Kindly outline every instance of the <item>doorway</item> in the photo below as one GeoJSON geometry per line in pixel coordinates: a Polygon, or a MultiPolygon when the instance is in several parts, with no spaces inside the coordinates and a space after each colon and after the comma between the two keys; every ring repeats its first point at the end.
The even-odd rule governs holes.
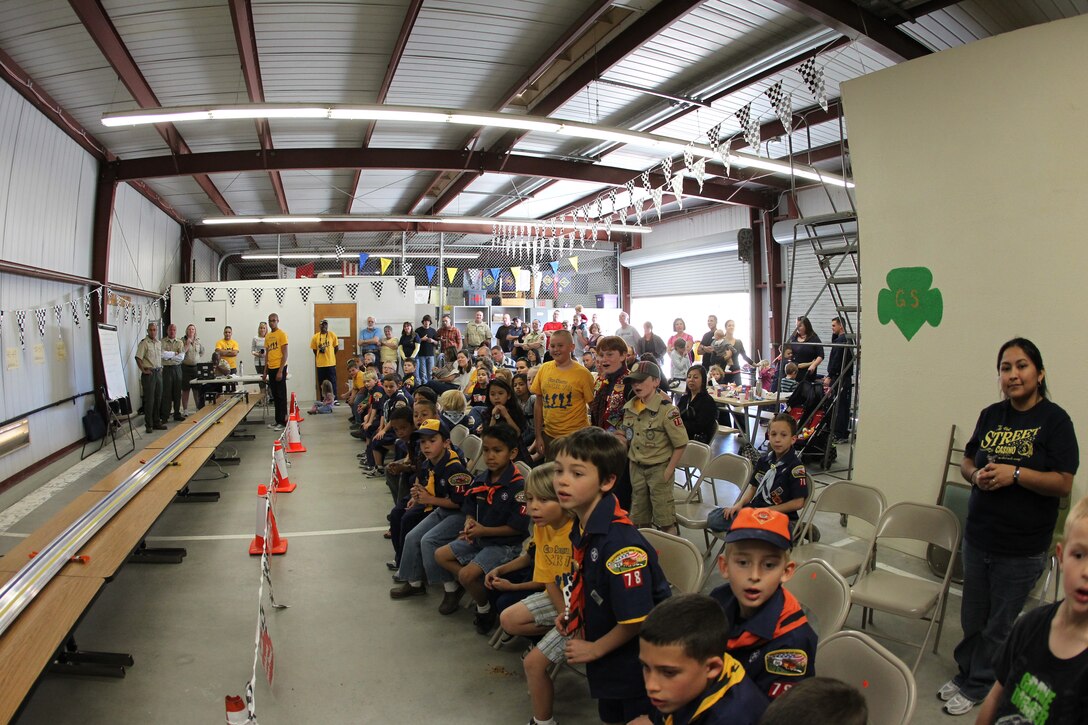
{"type": "MultiPolygon", "coordinates": [[[[313,328],[315,332],[319,330],[321,320],[329,320],[329,331],[335,334],[339,341],[336,352],[336,359],[337,379],[341,384],[345,379],[341,373],[346,374],[347,361],[351,358],[356,356],[357,334],[356,322],[357,306],[352,303],[342,303],[320,304],[314,303],[314,320],[313,328]]],[[[315,377],[316,401],[321,399],[320,390],[317,386],[315,377]]],[[[338,397],[343,391],[343,384],[340,390],[335,391],[338,397]]]]}

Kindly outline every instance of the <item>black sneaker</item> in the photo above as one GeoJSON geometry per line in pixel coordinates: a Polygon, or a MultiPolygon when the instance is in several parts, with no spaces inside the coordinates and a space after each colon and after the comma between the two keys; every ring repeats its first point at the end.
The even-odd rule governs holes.
{"type": "Polygon", "coordinates": [[[394,561],[387,561],[386,564],[388,570],[392,571],[396,571],[399,569],[399,565],[394,561]]]}
{"type": "Polygon", "coordinates": [[[494,628],[498,618],[498,615],[493,606],[487,613],[476,612],[473,623],[477,633],[483,635],[488,635],[494,628]]]}
{"type": "Polygon", "coordinates": [[[441,603],[438,609],[439,613],[445,615],[449,615],[454,613],[459,609],[461,599],[464,594],[464,589],[459,585],[455,591],[451,592],[445,592],[441,603]]]}
{"type": "Polygon", "coordinates": [[[408,598],[412,596],[426,594],[426,586],[413,586],[408,582],[404,582],[403,584],[390,590],[390,597],[395,600],[408,598]]]}

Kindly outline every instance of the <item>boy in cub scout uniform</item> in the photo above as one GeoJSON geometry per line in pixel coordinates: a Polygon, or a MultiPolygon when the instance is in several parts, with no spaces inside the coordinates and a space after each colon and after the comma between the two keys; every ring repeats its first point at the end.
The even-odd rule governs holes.
{"type": "Polygon", "coordinates": [[[633,388],[635,396],[625,403],[622,430],[627,443],[632,495],[631,518],[636,526],[643,527],[651,523],[658,529],[679,533],[676,524],[673,494],[673,478],[676,467],[688,442],[687,432],[678,409],[657,392],[662,373],[657,363],[641,360],[632,367],[624,382],[633,388]]]}
{"type": "Polygon", "coordinates": [[[781,512],[764,508],[745,507],[738,512],[726,537],[727,548],[718,561],[720,573],[727,583],[714,589],[710,596],[719,602],[732,624],[726,651],[742,664],[748,675],[769,700],[774,700],[804,678],[815,676],[815,657],[817,637],[798,601],[782,584],[792,578],[796,564],[790,560],[791,539],[788,517],[781,512]]]}

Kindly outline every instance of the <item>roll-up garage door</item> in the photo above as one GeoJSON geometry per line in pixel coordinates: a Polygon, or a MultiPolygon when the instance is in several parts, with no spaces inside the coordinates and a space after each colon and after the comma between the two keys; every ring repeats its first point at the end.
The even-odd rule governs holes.
{"type": "Polygon", "coordinates": [[[691,256],[630,268],[630,292],[632,297],[653,297],[713,293],[732,293],[748,291],[749,265],[739,261],[735,251],[707,255],[691,256]]]}
{"type": "MultiPolygon", "coordinates": [[[[791,331],[795,326],[796,318],[807,313],[814,329],[821,340],[829,342],[831,338],[831,319],[839,314],[830,291],[824,289],[825,281],[816,256],[809,244],[801,243],[796,246],[797,255],[796,264],[793,268],[792,293],[789,299],[789,324],[791,331]]],[[[857,285],[841,285],[837,288],[842,292],[844,305],[857,306],[857,285]]],[[[784,264],[783,277],[789,282],[794,245],[784,246],[784,264]]],[[[840,271],[842,276],[854,274],[852,262],[846,258],[840,271]]],[[[857,330],[858,313],[846,313],[857,330]]],[[[788,286],[783,292],[783,310],[787,307],[787,294],[792,289],[788,286]]],[[[831,257],[832,270],[844,257],[831,257]]]]}

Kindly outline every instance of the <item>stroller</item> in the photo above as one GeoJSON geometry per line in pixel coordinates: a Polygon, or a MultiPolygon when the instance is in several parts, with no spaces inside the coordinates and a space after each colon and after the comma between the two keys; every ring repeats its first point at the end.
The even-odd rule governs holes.
{"type": "Polygon", "coordinates": [[[834,399],[832,390],[825,395],[821,385],[806,379],[800,382],[787,401],[787,410],[797,423],[798,435],[794,447],[804,464],[823,463],[826,455],[826,462],[830,463],[836,460],[837,452],[831,432],[831,421],[828,413],[834,399]]]}

